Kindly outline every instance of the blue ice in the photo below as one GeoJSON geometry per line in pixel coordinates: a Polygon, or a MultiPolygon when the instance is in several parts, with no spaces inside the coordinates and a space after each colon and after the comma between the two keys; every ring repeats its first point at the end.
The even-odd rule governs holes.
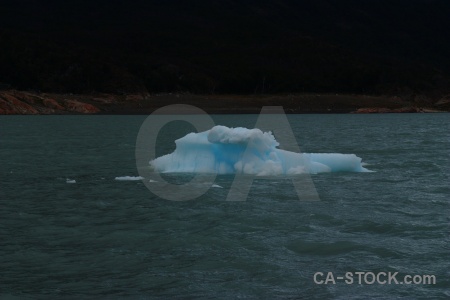
{"type": "Polygon", "coordinates": [[[190,133],[175,141],[177,147],[173,153],[162,156],[150,161],[150,166],[157,172],[167,173],[188,172],[186,173],[249,174],[260,176],[283,175],[290,175],[306,173],[341,172],[366,172],[370,171],[362,166],[362,159],[353,154],[325,153],[299,153],[287,151],[277,148],[279,144],[271,132],[263,132],[259,129],[249,129],[240,127],[234,128],[218,125],[207,131],[196,133],[190,133]]]}

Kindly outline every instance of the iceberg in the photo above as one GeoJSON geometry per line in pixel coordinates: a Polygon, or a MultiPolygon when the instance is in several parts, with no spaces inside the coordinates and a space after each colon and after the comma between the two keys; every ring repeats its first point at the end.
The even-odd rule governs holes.
{"type": "Polygon", "coordinates": [[[150,161],[150,166],[154,171],[162,173],[205,173],[228,174],[250,174],[260,176],[287,175],[303,174],[307,173],[311,174],[327,172],[369,172],[362,164],[362,159],[354,154],[326,153],[299,153],[278,149],[279,144],[271,132],[263,132],[258,128],[250,129],[240,127],[234,128],[218,125],[206,131],[198,133],[190,133],[175,141],[176,148],[173,153],[162,156],[150,161]]]}

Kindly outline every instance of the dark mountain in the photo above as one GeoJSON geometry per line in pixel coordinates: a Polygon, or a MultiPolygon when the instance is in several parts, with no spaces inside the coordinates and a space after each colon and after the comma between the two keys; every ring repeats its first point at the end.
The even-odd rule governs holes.
{"type": "Polygon", "coordinates": [[[450,33],[448,29],[450,2],[445,0],[298,0],[240,0],[196,0],[77,1],[3,0],[0,9],[0,82],[19,89],[31,89],[55,92],[104,92],[123,93],[144,91],[153,92],[185,91],[196,93],[255,93],[322,92],[379,94],[410,96],[421,94],[435,98],[450,92],[450,33]]]}

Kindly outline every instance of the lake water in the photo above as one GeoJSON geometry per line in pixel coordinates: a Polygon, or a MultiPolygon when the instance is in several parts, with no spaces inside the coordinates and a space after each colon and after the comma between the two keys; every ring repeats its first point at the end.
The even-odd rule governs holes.
{"type": "MultiPolygon", "coordinates": [[[[289,120],[303,152],[353,153],[362,158],[372,173],[322,173],[311,176],[321,201],[299,201],[291,181],[283,177],[255,180],[246,202],[225,201],[233,179],[231,175],[217,175],[215,186],[198,199],[180,202],[161,199],[151,193],[141,181],[117,181],[115,177],[138,176],[135,160],[135,139],[145,116],[0,116],[0,298],[13,299],[105,299],[200,298],[204,299],[263,298],[314,298],[318,299],[417,298],[450,299],[450,241],[449,237],[450,114],[380,114],[376,115],[290,115],[289,120]],[[397,281],[401,282],[405,275],[435,275],[436,284],[358,283],[357,272],[398,272],[397,281]],[[325,274],[315,278],[325,281],[327,272],[333,272],[336,283],[316,284],[313,277],[318,272],[325,274]],[[344,275],[352,271],[354,282],[350,284],[336,278],[344,275]]],[[[174,140],[193,130],[187,123],[173,122],[158,135],[158,156],[174,150],[174,140]]],[[[217,125],[254,127],[257,115],[213,116],[217,125]]]]}

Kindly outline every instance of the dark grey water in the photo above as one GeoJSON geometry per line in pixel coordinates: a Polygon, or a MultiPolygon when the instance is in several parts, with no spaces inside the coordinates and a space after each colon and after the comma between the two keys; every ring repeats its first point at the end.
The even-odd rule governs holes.
{"type": "MultiPolygon", "coordinates": [[[[446,114],[391,115],[290,115],[289,119],[303,152],[353,153],[364,159],[374,173],[334,173],[311,175],[321,200],[317,202],[299,202],[290,181],[282,178],[255,181],[246,202],[225,202],[233,176],[218,176],[215,183],[224,188],[212,188],[197,200],[175,202],[157,198],[139,181],[115,181],[117,176],[137,176],[134,155],[135,140],[144,116],[0,116],[0,296],[20,299],[175,298],[267,298],[315,298],[320,299],[415,298],[446,299],[450,297],[449,179],[450,171],[450,116],[446,114]],[[400,272],[396,277],[400,283],[405,275],[435,275],[437,284],[359,284],[356,272],[400,272]],[[315,272],[332,273],[336,277],[353,271],[353,285],[336,279],[336,284],[315,284],[315,272]]],[[[191,131],[191,127],[174,123],[158,137],[159,153],[166,153],[174,149],[173,140],[191,131]]],[[[215,116],[216,124],[252,127],[257,116],[215,116]]]]}

